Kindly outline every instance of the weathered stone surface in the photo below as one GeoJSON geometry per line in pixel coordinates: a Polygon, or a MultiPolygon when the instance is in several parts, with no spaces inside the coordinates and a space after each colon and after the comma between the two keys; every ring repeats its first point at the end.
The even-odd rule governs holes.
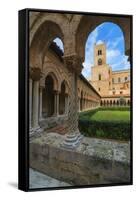
{"type": "Polygon", "coordinates": [[[30,146],[30,166],[35,169],[49,175],[50,176],[65,182],[75,185],[99,184],[114,183],[122,183],[130,181],[130,164],[129,143],[122,143],[106,140],[87,138],[85,137],[78,148],[74,150],[67,150],[62,148],[61,145],[64,139],[64,136],[54,133],[44,134],[44,135],[31,141],[30,146]]]}
{"type": "Polygon", "coordinates": [[[36,189],[39,188],[44,188],[59,187],[63,187],[70,186],[70,184],[63,182],[53,178],[41,173],[30,168],[29,172],[30,174],[30,179],[29,188],[33,189],[36,188],[36,189]]]}

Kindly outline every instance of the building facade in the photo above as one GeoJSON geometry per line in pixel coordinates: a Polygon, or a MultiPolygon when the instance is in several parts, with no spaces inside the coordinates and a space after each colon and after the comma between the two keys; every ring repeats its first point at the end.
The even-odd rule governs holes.
{"type": "Polygon", "coordinates": [[[90,82],[101,96],[101,105],[104,106],[127,105],[130,105],[130,69],[125,70],[113,71],[112,70],[111,66],[108,65],[106,61],[106,45],[104,44],[94,45],[94,66],[91,67],[91,71],[92,73],[90,82]]]}

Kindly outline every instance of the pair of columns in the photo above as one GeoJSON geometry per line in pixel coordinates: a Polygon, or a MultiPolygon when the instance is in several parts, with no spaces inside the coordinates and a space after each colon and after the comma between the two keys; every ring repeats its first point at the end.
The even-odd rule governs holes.
{"type": "MultiPolygon", "coordinates": [[[[34,71],[31,72],[29,82],[29,129],[30,135],[35,134],[33,133],[38,133],[42,131],[44,131],[40,128],[39,123],[39,80],[41,79],[36,77],[39,76],[34,74],[38,71],[36,69],[36,72],[34,71]]],[[[39,74],[39,69],[38,72],[39,74]]]]}
{"type": "MultiPolygon", "coordinates": [[[[54,100],[54,116],[59,116],[59,105],[60,107],[59,102],[59,94],[61,94],[57,91],[55,91],[54,100]]],[[[65,109],[64,114],[67,114],[68,112],[68,96],[69,95],[65,94],[65,109]]]]}

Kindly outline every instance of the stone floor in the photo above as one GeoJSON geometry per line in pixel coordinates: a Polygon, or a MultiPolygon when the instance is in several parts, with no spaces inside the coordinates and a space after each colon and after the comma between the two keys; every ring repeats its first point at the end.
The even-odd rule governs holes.
{"type": "Polygon", "coordinates": [[[42,188],[61,187],[70,186],[70,184],[60,181],[44,174],[30,168],[29,173],[30,171],[30,185],[29,185],[31,189],[42,188]]]}

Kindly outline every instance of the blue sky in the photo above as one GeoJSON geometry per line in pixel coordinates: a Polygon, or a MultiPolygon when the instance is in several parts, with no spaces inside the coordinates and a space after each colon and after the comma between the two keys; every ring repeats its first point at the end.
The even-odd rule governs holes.
{"type": "MultiPolygon", "coordinates": [[[[82,73],[85,77],[90,79],[91,73],[91,66],[93,66],[94,62],[93,58],[94,48],[94,44],[106,43],[107,63],[108,64],[112,67],[112,70],[121,70],[130,68],[130,64],[127,60],[128,57],[124,55],[124,37],[122,32],[118,25],[114,25],[116,24],[106,22],[98,26],[94,31],[90,33],[87,39],[85,49],[85,60],[83,64],[84,68],[83,67],[82,73]]],[[[57,38],[54,40],[60,48],[64,51],[63,44],[60,39],[57,38]]]]}

